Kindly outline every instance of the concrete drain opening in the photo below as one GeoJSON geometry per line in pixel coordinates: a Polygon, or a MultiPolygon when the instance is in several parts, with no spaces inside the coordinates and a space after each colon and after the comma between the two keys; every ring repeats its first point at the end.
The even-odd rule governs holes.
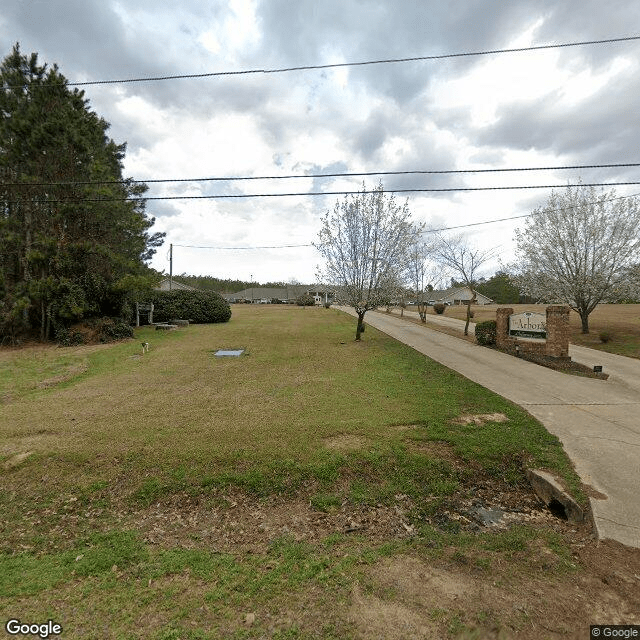
{"type": "Polygon", "coordinates": [[[221,349],[213,353],[217,357],[240,357],[244,353],[244,349],[221,349]]]}

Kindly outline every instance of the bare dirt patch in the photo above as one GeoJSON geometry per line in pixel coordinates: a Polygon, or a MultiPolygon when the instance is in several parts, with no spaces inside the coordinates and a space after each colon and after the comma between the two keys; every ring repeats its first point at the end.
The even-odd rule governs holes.
{"type": "Polygon", "coordinates": [[[351,434],[342,434],[325,440],[324,443],[327,448],[334,451],[340,451],[344,452],[349,451],[353,451],[361,449],[369,444],[369,440],[364,437],[351,434]]]}
{"type": "Polygon", "coordinates": [[[47,432],[43,430],[42,432],[29,434],[22,436],[16,436],[8,440],[0,446],[0,455],[8,455],[12,456],[21,455],[28,451],[30,455],[36,451],[43,453],[48,451],[55,446],[60,436],[55,432],[47,432]]]}
{"type": "MultiPolygon", "coordinates": [[[[541,638],[566,638],[578,640],[587,637],[590,625],[605,621],[611,624],[637,624],[640,620],[639,577],[632,574],[640,565],[636,556],[633,567],[625,566],[631,555],[628,550],[611,543],[597,545],[591,544],[575,551],[575,561],[583,566],[583,571],[576,574],[539,576],[521,572],[513,573],[510,566],[494,567],[490,577],[473,563],[472,553],[463,563],[459,554],[436,561],[412,556],[398,556],[384,561],[369,571],[369,593],[364,595],[360,586],[354,587],[350,614],[362,638],[373,637],[392,640],[403,638],[440,639],[446,637],[537,640],[541,638]]],[[[543,549],[539,554],[544,559],[545,554],[543,549]]]]}
{"type": "Polygon", "coordinates": [[[316,543],[333,534],[357,534],[373,541],[408,538],[414,530],[408,523],[408,513],[411,505],[407,499],[399,499],[397,504],[390,506],[379,505],[370,507],[346,504],[326,513],[314,509],[305,497],[292,498],[274,497],[259,499],[235,490],[202,500],[195,500],[183,495],[177,495],[145,509],[121,515],[119,519],[128,527],[134,528],[142,534],[146,542],[164,547],[205,548],[233,554],[240,552],[264,553],[276,539],[287,537],[297,541],[316,543]]]}
{"type": "Polygon", "coordinates": [[[418,428],[422,425],[412,424],[409,425],[405,424],[400,424],[396,425],[393,425],[389,428],[396,432],[401,433],[417,428],[418,428]]]}
{"type": "MultiPolygon", "coordinates": [[[[405,496],[397,496],[395,505],[368,507],[345,503],[333,513],[317,513],[303,496],[257,499],[236,490],[199,500],[177,495],[148,508],[120,515],[122,525],[139,530],[147,543],[166,548],[202,548],[240,556],[266,552],[274,541],[283,537],[318,544],[335,533],[368,542],[406,541],[412,551],[383,559],[365,570],[364,577],[354,583],[344,615],[356,638],[407,639],[477,638],[537,640],[542,637],[582,639],[590,623],[640,623],[640,552],[615,543],[595,541],[589,525],[574,526],[550,514],[527,489],[512,489],[490,480],[475,484],[475,495],[465,500],[453,497],[443,509],[449,522],[456,520],[465,526],[465,519],[459,515],[475,502],[501,506],[509,516],[497,529],[502,531],[515,524],[527,524],[560,534],[568,543],[569,557],[561,558],[541,539],[533,540],[526,549],[507,553],[475,547],[455,547],[433,550],[429,543],[411,547],[417,536],[407,517],[414,504],[405,496]]],[[[492,529],[467,522],[469,530],[488,531],[492,529]]],[[[264,620],[266,613],[257,609],[258,620],[264,620]]],[[[280,614],[289,615],[285,604],[280,614]]]]}
{"type": "Polygon", "coordinates": [[[456,424],[465,425],[473,424],[477,426],[481,426],[488,422],[493,422],[502,423],[508,421],[508,417],[501,413],[495,413],[491,414],[464,415],[452,421],[456,424]]]}
{"type": "Polygon", "coordinates": [[[460,460],[454,453],[452,445],[448,443],[440,441],[428,441],[424,442],[420,441],[410,442],[409,441],[408,446],[410,450],[427,454],[438,458],[447,460],[451,462],[456,466],[459,464],[460,460]]]}
{"type": "Polygon", "coordinates": [[[36,384],[37,388],[42,389],[53,387],[73,379],[78,376],[87,371],[89,366],[87,361],[67,367],[65,372],[53,377],[41,381],[36,384]]]}
{"type": "Polygon", "coordinates": [[[34,452],[29,451],[27,452],[19,453],[12,456],[5,460],[2,466],[4,470],[9,470],[17,467],[30,457],[34,452]]]}
{"type": "MultiPolygon", "coordinates": [[[[514,486],[479,471],[469,476],[456,494],[437,498],[437,509],[431,510],[429,499],[417,500],[403,494],[396,494],[392,503],[371,505],[355,503],[345,498],[341,504],[326,512],[314,508],[312,498],[315,492],[312,486],[294,496],[255,497],[239,489],[217,490],[207,495],[194,497],[180,492],[164,497],[147,508],[133,508],[122,501],[117,509],[117,519],[121,525],[139,531],[147,542],[162,547],[205,548],[230,553],[244,552],[263,553],[277,538],[288,537],[297,541],[317,543],[334,534],[353,534],[374,543],[411,539],[417,535],[417,527],[421,524],[457,529],[474,533],[505,530],[512,525],[525,524],[549,528],[563,534],[580,532],[581,539],[592,535],[590,523],[578,527],[556,517],[537,497],[528,485],[514,486]],[[486,518],[487,513],[494,514],[495,518],[486,518]]],[[[416,443],[445,453],[449,446],[445,443],[416,443]]],[[[463,464],[452,455],[449,451],[452,464],[463,464]]]]}

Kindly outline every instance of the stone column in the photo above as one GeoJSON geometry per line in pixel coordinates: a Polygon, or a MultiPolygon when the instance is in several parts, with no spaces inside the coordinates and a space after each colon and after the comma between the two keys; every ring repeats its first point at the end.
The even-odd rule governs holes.
{"type": "Polygon", "coordinates": [[[555,305],[547,307],[546,312],[546,326],[547,330],[546,355],[557,358],[564,358],[569,359],[568,349],[569,345],[569,314],[570,310],[568,306],[555,305]]]}
{"type": "Polygon", "coordinates": [[[499,348],[503,348],[507,346],[509,316],[513,314],[513,308],[498,308],[496,311],[496,346],[499,348]]]}

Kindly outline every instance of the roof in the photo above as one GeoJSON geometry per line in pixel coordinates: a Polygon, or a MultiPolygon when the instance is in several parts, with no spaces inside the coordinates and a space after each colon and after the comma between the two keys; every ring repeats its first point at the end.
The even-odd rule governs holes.
{"type": "Polygon", "coordinates": [[[287,300],[294,299],[303,294],[310,292],[314,292],[321,291],[321,288],[314,285],[290,285],[286,287],[251,287],[232,294],[225,294],[225,298],[229,300],[253,300],[268,299],[287,300]]]}
{"type": "Polygon", "coordinates": [[[170,278],[167,277],[162,279],[159,283],[154,289],[160,291],[179,290],[198,291],[199,289],[191,286],[180,283],[173,279],[172,278],[170,283],[170,278]]]}
{"type": "MultiPolygon", "coordinates": [[[[467,287],[454,287],[444,290],[435,290],[431,292],[428,292],[429,298],[438,301],[461,300],[468,300],[471,296],[471,290],[467,287]]],[[[475,292],[477,301],[481,302],[485,304],[493,302],[493,300],[476,290],[475,292]]]]}

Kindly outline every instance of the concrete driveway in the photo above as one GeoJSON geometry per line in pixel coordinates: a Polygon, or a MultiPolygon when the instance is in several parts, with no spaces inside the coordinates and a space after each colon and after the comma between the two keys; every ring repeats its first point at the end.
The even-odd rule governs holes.
{"type": "MultiPolygon", "coordinates": [[[[367,312],[365,322],[524,408],[544,424],[548,431],[559,437],[583,482],[603,497],[590,498],[597,533],[600,539],[612,539],[640,549],[640,361],[580,347],[571,347],[570,353],[575,360],[589,365],[601,364],[611,377],[606,381],[563,374],[428,328],[383,312],[367,312]]],[[[337,307],[348,313],[354,312],[344,307],[337,307]]]]}

